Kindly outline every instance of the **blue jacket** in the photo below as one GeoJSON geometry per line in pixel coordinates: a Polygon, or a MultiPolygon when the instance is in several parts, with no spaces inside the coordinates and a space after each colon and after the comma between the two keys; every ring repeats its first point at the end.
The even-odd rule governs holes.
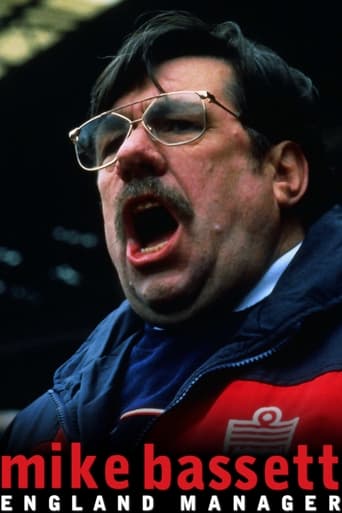
{"type": "Polygon", "coordinates": [[[300,442],[318,446],[323,443],[342,444],[342,409],[338,408],[342,392],[342,208],[336,205],[311,226],[300,249],[272,293],[256,308],[252,309],[234,336],[202,364],[180,386],[176,395],[164,411],[138,411],[118,421],[114,419],[118,405],[118,394],[131,348],[141,336],[144,324],[125,301],[97,326],[95,330],[73,356],[56,371],[52,388],[19,413],[6,434],[3,451],[21,453],[37,447],[52,440],[79,441],[90,450],[102,445],[113,447],[126,443],[122,433],[126,433],[129,447],[144,441],[153,441],[166,449],[186,452],[204,449],[219,452],[234,452],[244,448],[255,449],[261,446],[280,451],[289,450],[300,442]]]}

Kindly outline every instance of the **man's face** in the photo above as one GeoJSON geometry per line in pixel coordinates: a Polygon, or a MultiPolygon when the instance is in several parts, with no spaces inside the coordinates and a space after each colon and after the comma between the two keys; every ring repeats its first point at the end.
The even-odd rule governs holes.
{"type": "MultiPolygon", "coordinates": [[[[194,142],[178,146],[167,146],[151,139],[141,123],[135,126],[131,134],[119,150],[117,163],[99,171],[98,186],[102,202],[107,246],[126,296],[137,313],[150,322],[157,324],[167,324],[190,319],[222,301],[229,309],[262,274],[266,268],[281,252],[279,209],[273,193],[273,175],[272,166],[258,164],[253,157],[249,135],[237,119],[214,103],[207,103],[207,129],[203,136],[194,142]]],[[[207,57],[184,57],[167,61],[158,68],[156,76],[165,92],[185,90],[207,90],[231,110],[237,109],[223,92],[226,85],[233,81],[233,73],[229,65],[220,60],[207,57]]],[[[115,106],[129,103],[160,93],[149,80],[143,86],[135,89],[119,99],[115,106]]],[[[132,119],[140,118],[147,104],[136,104],[123,113],[132,119]]]]}

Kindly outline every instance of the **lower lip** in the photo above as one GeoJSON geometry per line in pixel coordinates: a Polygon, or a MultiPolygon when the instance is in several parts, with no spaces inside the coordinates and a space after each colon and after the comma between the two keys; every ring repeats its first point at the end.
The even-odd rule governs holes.
{"type": "Polygon", "coordinates": [[[142,252],[140,247],[133,239],[128,239],[127,243],[126,254],[128,260],[133,267],[139,268],[161,262],[172,255],[179,243],[180,238],[181,234],[181,228],[182,227],[178,226],[177,230],[165,241],[163,245],[157,249],[153,251],[147,252],[142,252]]]}

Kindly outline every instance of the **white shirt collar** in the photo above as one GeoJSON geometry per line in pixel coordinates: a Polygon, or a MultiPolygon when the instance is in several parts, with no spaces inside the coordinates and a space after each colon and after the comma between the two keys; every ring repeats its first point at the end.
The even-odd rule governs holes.
{"type": "Polygon", "coordinates": [[[234,310],[235,311],[241,311],[253,306],[271,294],[278,281],[290,263],[301,246],[302,242],[301,242],[284,254],[272,264],[253,288],[242,300],[234,310]]]}

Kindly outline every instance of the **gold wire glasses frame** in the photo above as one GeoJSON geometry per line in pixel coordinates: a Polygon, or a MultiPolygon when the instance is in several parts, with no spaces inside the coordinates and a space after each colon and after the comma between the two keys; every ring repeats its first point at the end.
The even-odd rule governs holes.
{"type": "Polygon", "coordinates": [[[188,91],[181,91],[169,92],[149,97],[103,112],[87,121],[78,127],[69,132],[69,137],[74,145],[77,161],[81,168],[87,171],[97,171],[115,163],[119,149],[132,132],[134,126],[141,122],[151,138],[167,146],[174,146],[186,144],[194,141],[200,138],[205,132],[207,127],[206,122],[206,106],[205,101],[216,104],[237,119],[241,116],[224,105],[211,93],[205,90],[195,91],[188,91]],[[200,100],[201,108],[200,113],[200,123],[199,127],[195,129],[193,134],[188,137],[178,134],[174,136],[177,140],[169,141],[159,135],[156,128],[150,125],[146,122],[147,116],[151,108],[156,103],[151,100],[157,100],[170,97],[193,94],[197,96],[200,100]],[[87,150],[91,158],[95,158],[96,151],[94,147],[94,142],[98,142],[92,132],[96,133],[99,125],[97,124],[101,119],[106,120],[108,115],[112,115],[110,119],[114,119],[123,124],[120,128],[121,132],[117,129],[116,139],[113,140],[117,145],[116,151],[100,165],[86,165],[80,156],[84,153],[84,142],[80,144],[80,135],[82,131],[85,134],[84,139],[89,146],[87,150]],[[146,101],[150,102],[148,106],[140,118],[133,120],[117,112],[124,109],[146,101]],[[89,138],[88,130],[92,134],[89,138]]]}

